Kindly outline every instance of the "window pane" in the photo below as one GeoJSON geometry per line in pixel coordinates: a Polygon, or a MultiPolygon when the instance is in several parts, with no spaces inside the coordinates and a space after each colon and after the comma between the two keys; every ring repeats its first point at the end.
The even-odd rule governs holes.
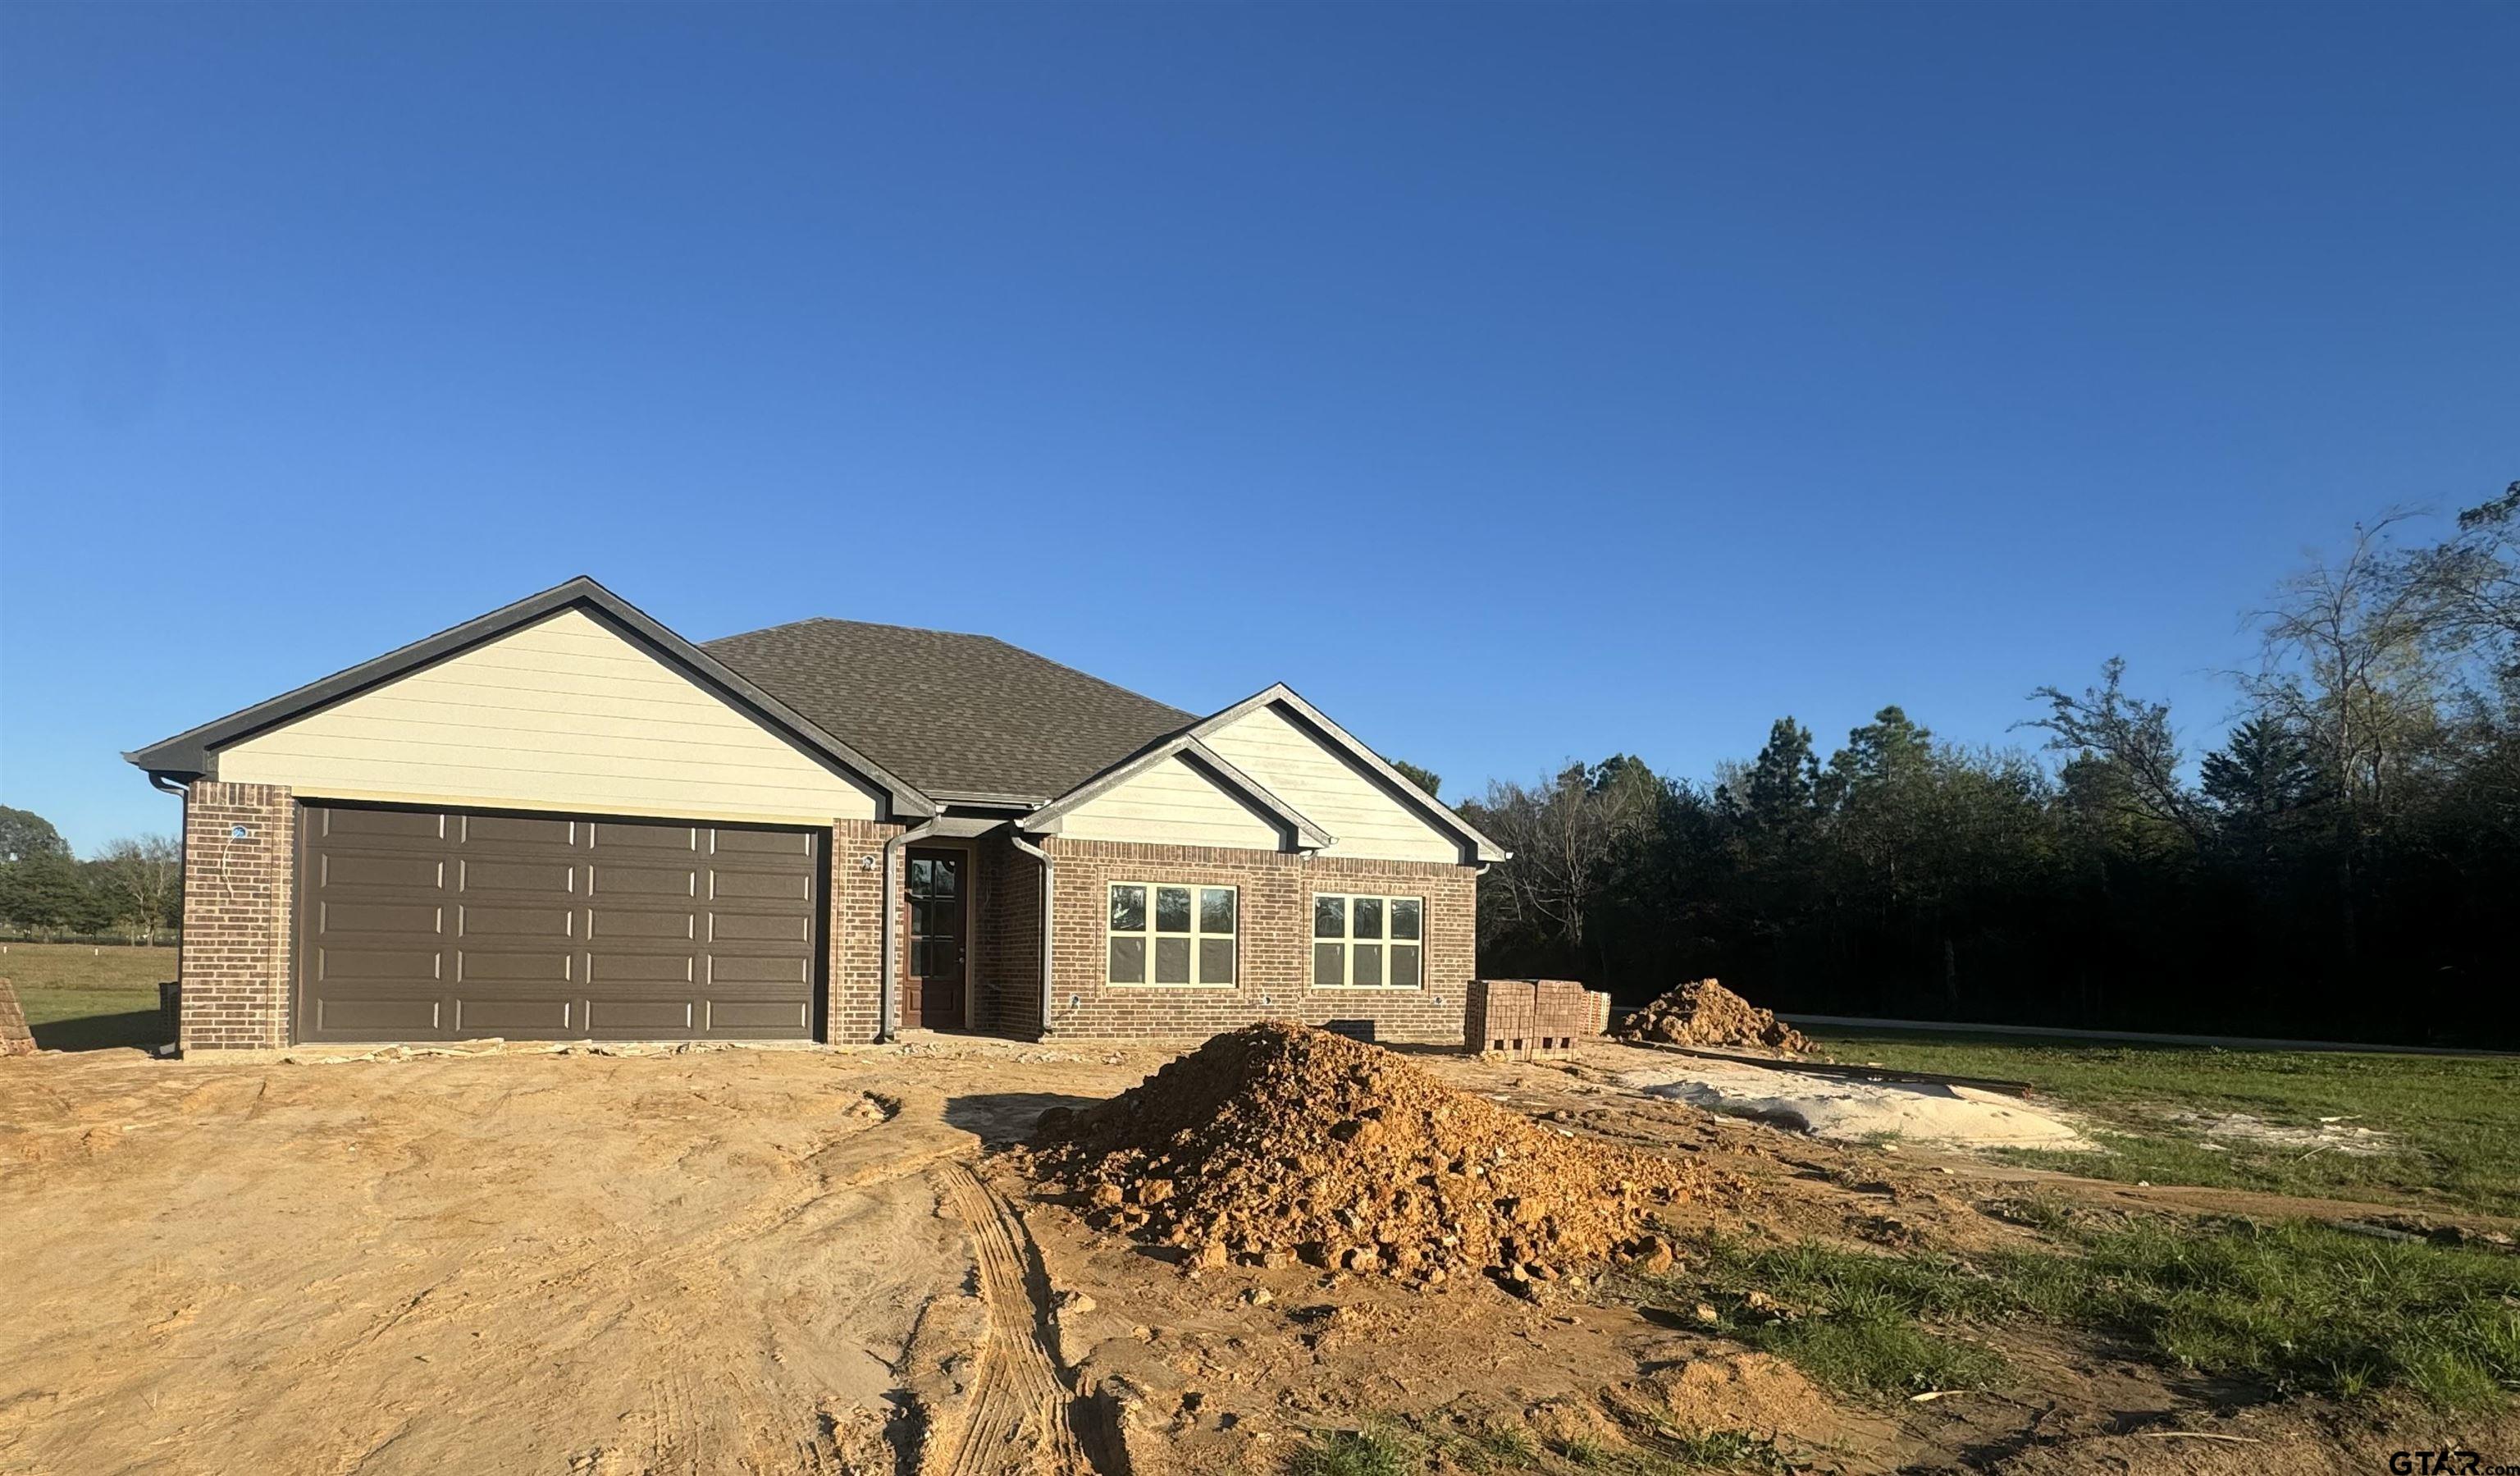
{"type": "Polygon", "coordinates": [[[1418,899],[1392,899],[1390,906],[1390,936],[1394,939],[1416,940],[1421,938],[1422,902],[1418,899]]]}
{"type": "Polygon", "coordinates": [[[1192,946],[1189,938],[1160,937],[1156,940],[1154,983],[1163,984],[1186,984],[1191,982],[1192,946]]]}
{"type": "Polygon", "coordinates": [[[1232,938],[1202,937],[1199,944],[1198,982],[1205,984],[1231,984],[1236,981],[1234,975],[1236,945],[1232,938]]]}
{"type": "Polygon", "coordinates": [[[1110,888],[1110,929],[1116,932],[1140,932],[1146,929],[1146,887],[1139,885],[1115,885],[1110,888]]]}
{"type": "Polygon", "coordinates": [[[1146,939],[1134,937],[1114,937],[1109,940],[1109,979],[1115,983],[1145,983],[1146,952],[1146,939]]]}
{"type": "Polygon", "coordinates": [[[1228,935],[1236,933],[1236,892],[1229,888],[1207,888],[1201,890],[1199,931],[1205,934],[1228,935]]]}
{"type": "Polygon", "coordinates": [[[1340,943],[1316,943],[1314,950],[1314,987],[1335,987],[1343,984],[1344,948],[1340,943]]]}
{"type": "Polygon", "coordinates": [[[1160,932],[1186,933],[1192,930],[1192,891],[1186,887],[1163,886],[1156,888],[1156,930],[1160,932]]]}
{"type": "Polygon", "coordinates": [[[1343,938],[1345,934],[1345,898],[1339,896],[1324,895],[1316,897],[1314,933],[1317,938],[1343,938]]]}
{"type": "Polygon", "coordinates": [[[1390,986],[1397,988],[1417,988],[1419,983],[1421,949],[1414,945],[1407,946],[1395,945],[1390,949],[1390,986]]]}
{"type": "Polygon", "coordinates": [[[1383,935],[1383,898],[1357,897],[1353,900],[1352,936],[1358,939],[1380,939],[1383,935]]]}
{"type": "Polygon", "coordinates": [[[1377,944],[1360,944],[1354,946],[1352,984],[1359,986],[1378,986],[1382,984],[1382,947],[1377,944]]]}

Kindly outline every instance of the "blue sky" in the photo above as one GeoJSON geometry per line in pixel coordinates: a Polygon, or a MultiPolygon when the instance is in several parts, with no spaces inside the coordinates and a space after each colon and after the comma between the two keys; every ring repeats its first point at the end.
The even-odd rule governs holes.
{"type": "Polygon", "coordinates": [[[66,6],[0,7],[0,795],[52,817],[83,851],[176,819],[117,754],[583,571],[697,639],[818,613],[989,632],[1195,710],[1286,679],[1383,750],[1440,770],[1449,795],[1618,749],[1696,777],[1792,712],[1828,739],[1894,700],[1949,738],[2002,743],[2038,683],[2081,684],[2114,652],[2200,737],[2220,726],[2244,607],[2310,546],[2392,503],[2472,504],[2520,472],[2520,7],[1809,4],[1714,6],[66,6]]]}

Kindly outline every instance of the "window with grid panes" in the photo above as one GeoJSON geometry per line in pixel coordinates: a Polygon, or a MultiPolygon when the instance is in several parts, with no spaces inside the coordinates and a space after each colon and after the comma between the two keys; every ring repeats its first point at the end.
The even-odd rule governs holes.
{"type": "Polygon", "coordinates": [[[1349,894],[1316,894],[1314,901],[1314,945],[1313,985],[1317,988],[1416,988],[1421,983],[1423,962],[1423,902],[1421,898],[1349,894]]]}
{"type": "Polygon", "coordinates": [[[1113,882],[1108,885],[1107,957],[1106,980],[1113,984],[1200,985],[1230,986],[1236,982],[1238,901],[1237,888],[1142,882],[1113,882]]]}

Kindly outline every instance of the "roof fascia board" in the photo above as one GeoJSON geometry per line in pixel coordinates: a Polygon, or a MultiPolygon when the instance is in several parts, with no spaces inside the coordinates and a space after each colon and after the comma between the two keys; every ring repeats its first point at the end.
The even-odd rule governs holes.
{"type": "Polygon", "coordinates": [[[1279,683],[1192,726],[1191,737],[1204,738],[1264,706],[1283,705],[1402,799],[1404,803],[1465,844],[1477,862],[1496,862],[1511,859],[1508,851],[1413,782],[1283,683],[1279,683]]]}
{"type": "Polygon", "coordinates": [[[896,812],[923,818],[935,812],[929,798],[589,577],[581,576],[275,697],[122,756],[152,774],[198,776],[214,774],[216,750],[479,646],[570,607],[582,608],[602,619],[729,703],[739,707],[818,761],[884,791],[896,812]]]}

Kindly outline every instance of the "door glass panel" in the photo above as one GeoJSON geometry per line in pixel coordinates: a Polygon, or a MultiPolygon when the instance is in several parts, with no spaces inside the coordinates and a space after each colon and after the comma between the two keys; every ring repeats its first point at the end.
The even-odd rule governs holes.
{"type": "Polygon", "coordinates": [[[1206,934],[1233,934],[1236,930],[1236,892],[1230,888],[1205,888],[1200,892],[1200,916],[1199,930],[1206,934]]]}
{"type": "Polygon", "coordinates": [[[1360,897],[1353,899],[1353,919],[1352,936],[1359,939],[1380,939],[1383,935],[1383,900],[1379,898],[1360,897]]]}
{"type": "Polygon", "coordinates": [[[1314,933],[1317,938],[1343,938],[1345,934],[1345,898],[1337,896],[1316,896],[1314,933]]]}
{"type": "Polygon", "coordinates": [[[1156,889],[1156,931],[1172,933],[1186,933],[1192,931],[1192,893],[1190,888],[1162,886],[1156,889]]]}
{"type": "Polygon", "coordinates": [[[931,875],[934,892],[938,897],[953,898],[959,894],[959,878],[963,863],[958,859],[939,859],[931,862],[931,875]]]}
{"type": "Polygon", "coordinates": [[[1188,984],[1191,980],[1192,948],[1190,939],[1185,937],[1161,937],[1156,940],[1154,983],[1163,984],[1188,984]]]}
{"type": "Polygon", "coordinates": [[[1112,931],[1139,932],[1146,930],[1147,888],[1139,885],[1114,885],[1110,891],[1110,927],[1112,931]]]}
{"type": "Polygon", "coordinates": [[[1234,983],[1235,942],[1230,938],[1203,937],[1199,944],[1198,982],[1204,984],[1230,984],[1234,983]]]}
{"type": "Polygon", "coordinates": [[[1314,950],[1314,986],[1322,989],[1343,985],[1344,946],[1336,943],[1316,943],[1314,950]]]}
{"type": "Polygon", "coordinates": [[[1390,937],[1396,940],[1416,940],[1421,937],[1422,914],[1422,902],[1418,899],[1392,899],[1390,906],[1390,937]]]}
{"type": "Polygon", "coordinates": [[[1144,983],[1146,978],[1146,942],[1144,938],[1114,937],[1109,942],[1109,979],[1115,983],[1144,983]]]}
{"type": "Polygon", "coordinates": [[[1379,944],[1360,944],[1354,946],[1353,972],[1351,981],[1354,985],[1371,987],[1382,985],[1382,949],[1379,944]]]}

